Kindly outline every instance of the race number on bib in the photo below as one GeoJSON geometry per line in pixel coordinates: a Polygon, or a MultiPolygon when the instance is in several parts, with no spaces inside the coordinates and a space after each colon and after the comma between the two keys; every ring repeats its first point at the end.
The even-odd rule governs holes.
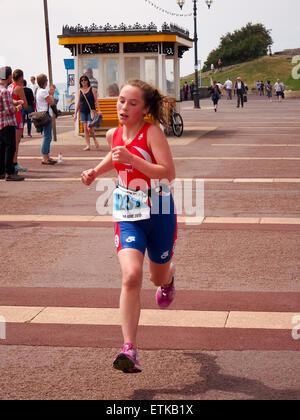
{"type": "Polygon", "coordinates": [[[117,222],[122,221],[136,221],[148,219],[150,218],[150,208],[148,204],[148,194],[140,190],[138,191],[130,191],[122,187],[118,187],[114,192],[113,209],[113,220],[117,222]]]}

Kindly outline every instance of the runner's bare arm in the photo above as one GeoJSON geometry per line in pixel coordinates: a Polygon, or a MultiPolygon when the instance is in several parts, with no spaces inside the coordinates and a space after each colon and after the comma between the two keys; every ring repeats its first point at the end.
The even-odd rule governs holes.
{"type": "MultiPolygon", "coordinates": [[[[97,175],[98,176],[103,174],[114,169],[113,163],[112,160],[112,152],[110,151],[99,165],[95,168],[93,169],[96,171],[97,175]]],[[[108,143],[110,147],[112,145],[113,135],[116,129],[112,129],[108,131],[107,130],[106,137],[107,143],[108,143]]]]}
{"type": "MultiPolygon", "coordinates": [[[[107,172],[111,171],[114,167],[112,161],[112,151],[110,151],[100,163],[96,167],[83,172],[81,176],[82,183],[86,185],[90,185],[98,176],[102,175],[107,172]]],[[[115,130],[116,129],[112,129],[107,132],[106,137],[108,143],[111,147],[112,142],[113,134],[115,130]]]]}

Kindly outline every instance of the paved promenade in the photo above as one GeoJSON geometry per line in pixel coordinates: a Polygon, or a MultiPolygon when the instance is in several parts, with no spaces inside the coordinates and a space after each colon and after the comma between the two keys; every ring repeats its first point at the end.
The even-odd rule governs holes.
{"type": "MultiPolygon", "coordinates": [[[[202,101],[202,110],[194,110],[191,102],[183,102],[181,110],[185,123],[185,132],[182,138],[168,137],[175,158],[177,182],[195,195],[199,178],[204,182],[204,215],[190,214],[183,204],[179,217],[179,236],[175,254],[177,294],[176,300],[167,311],[159,311],[155,303],[155,290],[150,282],[146,262],[142,298],[142,312],[139,333],[140,356],[143,372],[138,375],[125,375],[112,369],[112,361],[122,342],[118,304],[120,288],[120,270],[114,246],[113,225],[110,216],[97,214],[96,203],[101,193],[96,190],[96,184],[89,189],[80,183],[80,172],[97,164],[109,150],[103,135],[100,139],[100,151],[83,152],[83,139],[75,136],[72,118],[68,116],[58,119],[58,143],[53,143],[52,152],[54,158],[60,151],[64,157],[63,163],[54,167],[42,167],[39,156],[41,137],[25,138],[20,147],[20,164],[28,168],[25,183],[0,182],[0,399],[108,399],[119,400],[300,399],[300,134],[299,99],[270,103],[264,98],[250,96],[244,109],[237,109],[234,101],[221,100],[218,113],[213,112],[210,99],[202,101]]],[[[116,179],[112,171],[103,178],[108,184],[116,179]]]]}

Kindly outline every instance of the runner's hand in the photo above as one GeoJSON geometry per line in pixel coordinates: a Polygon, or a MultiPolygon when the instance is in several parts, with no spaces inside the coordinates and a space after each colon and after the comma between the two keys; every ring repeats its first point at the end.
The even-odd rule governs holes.
{"type": "Polygon", "coordinates": [[[83,184],[88,186],[92,184],[92,183],[96,178],[96,171],[94,169],[90,169],[85,171],[81,174],[81,180],[83,184]]]}
{"type": "Polygon", "coordinates": [[[119,146],[112,149],[112,160],[116,162],[125,163],[132,165],[133,161],[133,156],[128,150],[126,147],[127,146],[119,146]]]}

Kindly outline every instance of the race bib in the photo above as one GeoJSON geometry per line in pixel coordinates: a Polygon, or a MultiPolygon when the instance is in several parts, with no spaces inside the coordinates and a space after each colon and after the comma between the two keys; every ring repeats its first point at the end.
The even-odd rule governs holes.
{"type": "Polygon", "coordinates": [[[118,187],[114,192],[113,209],[113,220],[117,222],[122,221],[136,221],[145,220],[150,218],[150,208],[148,204],[148,194],[141,190],[137,191],[130,191],[122,187],[118,187]]]}

